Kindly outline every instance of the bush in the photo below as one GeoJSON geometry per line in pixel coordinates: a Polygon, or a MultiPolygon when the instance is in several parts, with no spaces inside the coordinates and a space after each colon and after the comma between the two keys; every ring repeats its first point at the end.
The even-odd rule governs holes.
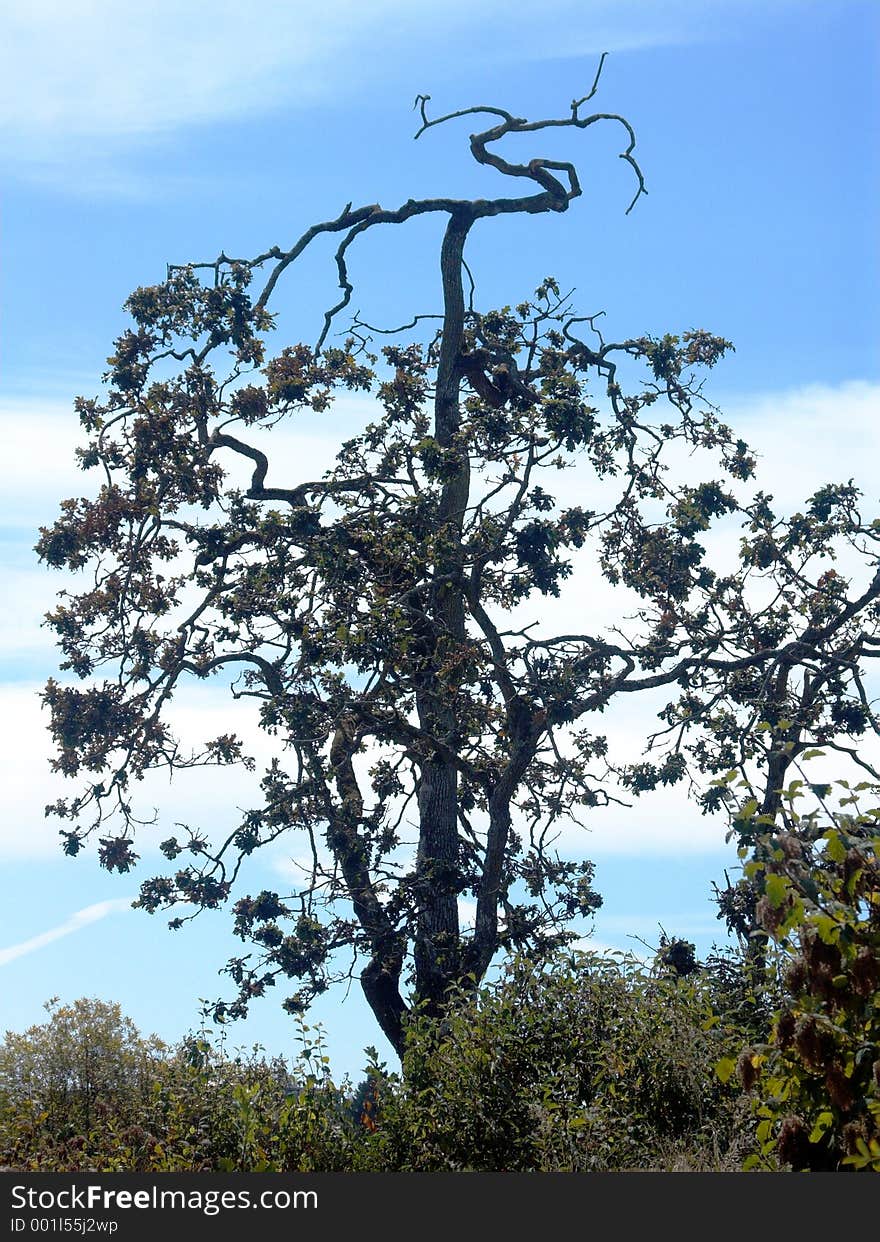
{"type": "Polygon", "coordinates": [[[143,1040],[116,1006],[88,1000],[54,1011],[55,1022],[7,1038],[0,1054],[0,1162],[20,1169],[78,1171],[269,1171],[734,1169],[750,1146],[749,1115],[733,1085],[719,1082],[714,1065],[765,1030],[768,1019],[737,962],[716,958],[699,967],[683,942],[672,942],[651,969],[632,959],[604,960],[590,954],[561,955],[539,966],[521,959],[476,994],[453,996],[443,1022],[418,1015],[409,1022],[403,1076],[389,1073],[372,1052],[368,1075],[355,1091],[347,1081],[334,1085],[320,1034],[300,1023],[301,1051],[292,1065],[261,1053],[230,1055],[204,1032],[169,1050],[157,1040],[143,1040]],[[77,1067],[93,1067],[86,1079],[77,1067]]]}
{"type": "Polygon", "coordinates": [[[410,1023],[402,1082],[374,1068],[374,1093],[378,1098],[378,1123],[372,1138],[375,1167],[422,1170],[459,1169],[561,1171],[736,1167],[750,1141],[734,1091],[718,1081],[713,1069],[722,1049],[739,1046],[746,1028],[740,1001],[753,1018],[754,999],[733,996],[730,972],[706,967],[680,979],[673,972],[661,978],[633,959],[602,960],[591,954],[574,954],[537,967],[526,961],[515,962],[496,984],[484,987],[476,997],[458,996],[441,1026],[424,1018],[410,1023]]]}
{"type": "Polygon", "coordinates": [[[91,1128],[102,1112],[111,1107],[121,1118],[134,1120],[157,1065],[167,1050],[159,1039],[143,1039],[132,1021],[123,1015],[119,1005],[85,997],[62,1007],[55,998],[45,1005],[50,1020],[21,1034],[8,1032],[0,1050],[0,1102],[4,1115],[14,1114],[21,1125],[42,1128],[60,1143],[91,1128]]]}
{"type": "MultiPolygon", "coordinates": [[[[776,948],[785,997],[775,1014],[769,1039],[743,1050],[736,1067],[743,1087],[750,1093],[757,1120],[761,1154],[751,1158],[750,1165],[771,1164],[776,1157],[797,1171],[880,1170],[880,824],[880,788],[865,781],[852,789],[846,781],[835,782],[842,793],[837,807],[828,806],[831,788],[794,780],[785,791],[781,827],[757,814],[740,821],[740,831],[755,842],[744,872],[757,889],[756,917],[776,948]],[[810,793],[819,803],[801,814],[796,804],[810,793]]],[[[727,1060],[720,1067],[721,1076],[732,1074],[733,1064],[727,1060]]]]}
{"type": "Polygon", "coordinates": [[[332,1085],[320,1041],[313,1040],[304,1026],[300,1031],[303,1047],[292,1071],[282,1058],[265,1059],[257,1047],[249,1054],[227,1055],[223,1039],[213,1043],[204,1031],[171,1050],[155,1038],[145,1040],[115,1004],[81,999],[63,1008],[50,1003],[51,1021],[19,1035],[8,1033],[0,1052],[0,1163],[8,1167],[46,1171],[305,1171],[348,1167],[347,1132],[359,1133],[355,1120],[348,1114],[346,1093],[332,1085]]]}

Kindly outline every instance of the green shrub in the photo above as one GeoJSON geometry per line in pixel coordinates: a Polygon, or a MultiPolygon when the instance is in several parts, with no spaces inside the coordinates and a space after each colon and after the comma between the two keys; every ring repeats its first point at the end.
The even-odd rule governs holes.
{"type": "Polygon", "coordinates": [[[358,1088],[333,1082],[320,1033],[299,1024],[301,1050],[292,1064],[254,1051],[232,1055],[203,1031],[174,1049],[141,1037],[116,1006],[88,1001],[58,1011],[78,1037],[61,1039],[52,1023],[7,1038],[0,1053],[0,1164],[34,1170],[142,1171],[501,1170],[725,1169],[738,1167],[751,1141],[748,1112],[733,1085],[719,1082],[714,1065],[766,1029],[768,1018],[737,962],[716,958],[698,968],[683,941],[666,946],[651,970],[634,959],[603,959],[591,954],[561,955],[540,966],[517,960],[493,983],[472,994],[452,996],[443,1021],[416,1015],[409,1023],[403,1075],[389,1073],[372,1052],[367,1078],[358,1088]],[[86,1062],[97,1069],[88,1081],[77,1076],[82,1044],[99,1035],[86,1062]]]}
{"type": "MultiPolygon", "coordinates": [[[[880,828],[880,788],[865,781],[852,790],[846,781],[835,782],[841,793],[838,807],[829,806],[831,788],[794,780],[784,792],[782,826],[755,814],[740,820],[740,831],[754,842],[744,873],[757,889],[756,917],[778,951],[777,965],[785,991],[767,1039],[743,1050],[737,1064],[740,1081],[752,1099],[762,1153],[749,1161],[753,1166],[779,1159],[796,1170],[880,1170],[880,828]],[[819,803],[801,814],[796,804],[810,793],[819,803]]],[[[733,1064],[727,1060],[720,1067],[721,1076],[732,1074],[733,1064]]]]}
{"type": "Polygon", "coordinates": [[[292,1069],[282,1058],[266,1059],[257,1047],[249,1054],[226,1054],[223,1040],[211,1042],[204,1031],[171,1050],[157,1039],[143,1039],[117,1005],[84,999],[60,1008],[50,1003],[51,1021],[19,1035],[9,1032],[0,1050],[0,1164],[15,1168],[46,1171],[304,1171],[349,1167],[349,1134],[360,1135],[344,1089],[333,1086],[320,1040],[313,1039],[305,1025],[299,1030],[303,1047],[292,1069]]]}
{"type": "Polygon", "coordinates": [[[721,1051],[741,1044],[745,1026],[723,970],[700,969],[686,978],[660,977],[633,959],[603,960],[587,953],[561,957],[539,968],[521,960],[475,997],[457,997],[442,1025],[421,1018],[410,1023],[402,1081],[374,1068],[379,1123],[371,1138],[376,1167],[424,1170],[451,1169],[573,1171],[676,1167],[734,1168],[749,1137],[733,1090],[719,1083],[713,1069],[721,1051]]]}
{"type": "Polygon", "coordinates": [[[119,1005],[85,997],[62,1007],[55,998],[45,1005],[50,1018],[45,1024],[33,1026],[21,1035],[9,1031],[0,1049],[0,1106],[4,1117],[14,1114],[24,1129],[45,1131],[59,1144],[90,1130],[109,1109],[126,1122],[134,1121],[156,1069],[167,1049],[158,1039],[143,1039],[130,1019],[123,1015],[119,1005]]]}

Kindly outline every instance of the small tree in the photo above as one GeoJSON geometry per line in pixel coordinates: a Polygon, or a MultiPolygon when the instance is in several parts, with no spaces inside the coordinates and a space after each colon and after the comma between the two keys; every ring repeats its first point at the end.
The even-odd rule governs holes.
{"type": "Polygon", "coordinates": [[[257,950],[228,964],[239,995],[216,1013],[236,1016],[280,977],[300,981],[286,1005],[295,1012],[357,964],[364,993],[382,1029],[398,1052],[411,1005],[439,1014],[449,985],[476,986],[500,949],[543,953],[571,937],[571,920],[597,908],[591,863],[566,861],[552,851],[552,827],[614,797],[611,769],[635,792],[681,780],[688,766],[685,738],[700,726],[692,758],[711,771],[758,747],[750,727],[804,680],[801,733],[858,728],[850,712],[880,581],[850,598],[844,578],[812,569],[836,535],[877,540],[857,515],[855,488],[827,488],[788,524],[773,516],[766,496],[738,501],[732,487],[752,475],[753,457],[701,396],[699,370],[715,366],[730,344],[704,331],[608,341],[551,278],[518,306],[479,310],[463,252],[475,227],[502,215],[565,213],[582,192],[574,163],[541,158],[513,164],[495,149],[508,136],[619,125],[639,198],[646,190],[625,118],[584,109],[598,88],[601,63],[591,90],[560,118],[531,121],[485,106],[430,119],[422,96],[420,133],[462,117],[489,117],[492,125],[469,138],[474,159],[529,190],[517,197],[411,199],[391,210],[370,203],[309,227],[291,247],[171,268],[162,284],[136,290],[126,304],[135,324],[117,339],[103,398],[76,402],[87,441],[80,464],[104,475],[97,500],[65,500],[60,520],[42,532],[37,552],[48,565],[93,572],[91,582],[49,614],[69,669],[86,685],[48,683],[45,693],[61,773],[89,776],[80,795],[54,804],[69,855],[95,834],[103,866],[126,872],[136,860],[132,784],[152,768],[251,762],[231,731],[186,754],[165,721],[169,699],[189,679],[239,671],[232,695],[258,699],[263,727],[278,738],[279,754],[260,780],[261,800],[223,840],[212,843],[197,825],[161,844],[177,871],[143,883],[138,904],[146,910],[217,907],[230,896],[246,857],[286,833],[302,833],[315,860],[308,879],[292,894],[264,891],[235,901],[235,930],[257,950]],[[432,213],[445,221],[440,253],[440,313],[414,315],[407,344],[355,317],[343,345],[328,344],[331,329],[352,298],[347,252],[368,231],[432,213]],[[374,394],[375,419],[345,443],[324,478],[278,481],[250,433],[329,407],[339,388],[374,394]],[[341,237],[335,256],[341,297],[325,315],[316,346],[290,345],[267,357],[273,291],[306,248],[325,233],[341,237]],[[557,634],[541,600],[557,596],[579,548],[590,549],[606,581],[638,593],[642,606],[614,632],[594,634],[585,600],[583,629],[557,634]],[[634,768],[615,763],[590,723],[618,697],[665,687],[681,696],[666,709],[670,746],[634,768]],[[739,565],[723,576],[708,565],[701,538],[714,520],[737,514],[748,525],[739,565]],[[690,486],[669,476],[666,458],[679,447],[711,460],[709,481],[690,486]],[[585,503],[557,504],[552,482],[576,464],[585,503]],[[224,469],[236,460],[252,473],[244,492],[227,484],[224,469]],[[476,900],[473,930],[460,926],[460,897],[476,900]],[[404,841],[407,816],[416,818],[416,843],[404,841]],[[436,334],[417,337],[433,317],[436,334]]]}
{"type": "Polygon", "coordinates": [[[0,1097],[6,1106],[19,1108],[27,1103],[59,1139],[90,1129],[95,1119],[95,1104],[132,1105],[166,1048],[156,1037],[143,1038],[132,1021],[123,1015],[119,1005],[85,997],[61,1006],[56,998],[46,1003],[49,1020],[22,1033],[7,1031],[0,1049],[0,1097]]]}

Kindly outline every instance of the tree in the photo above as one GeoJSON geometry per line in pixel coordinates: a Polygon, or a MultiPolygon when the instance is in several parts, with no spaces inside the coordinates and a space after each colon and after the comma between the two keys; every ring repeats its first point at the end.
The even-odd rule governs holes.
{"type": "Polygon", "coordinates": [[[67,1005],[60,1005],[56,997],[45,1005],[50,1018],[45,1024],[32,1026],[21,1035],[8,1030],[0,1047],[0,1099],[12,1109],[26,1105],[44,1120],[58,1139],[89,1129],[95,1120],[98,1102],[129,1104],[141,1091],[155,1064],[166,1052],[165,1046],[157,1037],[143,1038],[132,1021],[121,1013],[120,1005],[83,997],[67,1005]]]}
{"type": "MultiPolygon", "coordinates": [[[[256,950],[228,964],[239,995],[216,1006],[217,1017],[238,1015],[281,976],[301,981],[285,1005],[294,1012],[355,966],[376,1019],[398,1053],[411,1007],[439,1015],[450,984],[475,987],[501,949],[545,953],[571,937],[571,920],[598,907],[591,863],[565,861],[553,851],[553,826],[611,800],[618,781],[635,793],[681,780],[690,767],[716,772],[761,755],[756,720],[788,721],[796,749],[816,733],[857,733],[873,721],[859,676],[862,658],[874,654],[880,574],[851,596],[846,578],[813,568],[843,535],[870,561],[879,533],[860,519],[854,487],[826,488],[788,523],[775,517],[765,494],[738,499],[733,489],[753,475],[751,454],[702,396],[699,371],[717,364],[731,344],[702,330],[606,341],[596,315],[581,317],[553,278],[517,306],[480,310],[463,251],[476,226],[502,215],[564,213],[582,193],[574,163],[542,158],[513,164],[495,149],[508,135],[621,126],[638,199],[646,192],[631,126],[622,116],[584,111],[598,87],[602,61],[590,91],[561,118],[529,121],[497,108],[471,107],[432,120],[421,96],[419,133],[470,115],[492,121],[469,139],[474,160],[528,187],[519,197],[410,199],[395,210],[368,204],[309,227],[290,248],[170,268],[163,283],[136,290],[125,304],[135,323],[117,339],[102,398],[76,401],[87,442],[80,464],[104,475],[96,500],[68,500],[36,548],[46,564],[93,573],[88,585],[49,614],[69,670],[86,685],[47,683],[57,771],[87,778],[81,794],[54,804],[69,855],[94,834],[103,866],[126,872],[136,860],[132,784],[151,768],[251,762],[231,731],[185,753],[165,720],[168,701],[187,680],[238,672],[232,696],[259,700],[262,727],[278,738],[279,755],[260,780],[261,801],[225,839],[212,844],[198,826],[161,844],[167,859],[189,861],[141,886],[142,909],[215,908],[231,897],[246,856],[285,833],[303,833],[315,860],[308,880],[292,895],[265,891],[235,900],[235,931],[256,950]],[[327,341],[352,297],[347,252],[367,232],[430,213],[446,220],[440,249],[441,309],[390,331],[354,317],[342,346],[327,341]],[[376,419],[340,447],[335,466],[322,479],[276,482],[255,436],[306,409],[325,411],[340,388],[374,394],[376,419]],[[335,234],[340,300],[326,312],[316,346],[292,345],[266,357],[273,291],[308,245],[335,234]],[[611,633],[560,632],[522,615],[560,592],[578,549],[590,550],[605,579],[641,597],[636,614],[611,633]],[[620,696],[666,688],[676,694],[646,762],[623,766],[588,724],[620,696]],[[701,537],[714,521],[745,521],[741,560],[726,574],[709,567],[701,537]],[[680,448],[712,463],[710,480],[693,485],[670,476],[667,459],[680,448]],[[562,505],[547,488],[578,464],[589,504],[562,505]],[[250,486],[236,491],[223,476],[230,462],[248,463],[250,486]],[[458,903],[463,894],[477,903],[473,931],[461,928],[458,903]],[[407,815],[418,821],[413,852],[404,840],[407,815]]],[[[769,790],[780,775],[768,759],[769,790]]]]}

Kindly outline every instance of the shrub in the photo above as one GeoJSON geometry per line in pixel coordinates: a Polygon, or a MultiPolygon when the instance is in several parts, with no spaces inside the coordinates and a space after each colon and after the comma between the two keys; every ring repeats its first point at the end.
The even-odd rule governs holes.
{"type": "Polygon", "coordinates": [[[559,957],[541,967],[520,960],[475,996],[458,995],[442,1025],[424,1018],[410,1022],[402,1082],[374,1066],[379,1123],[372,1137],[374,1157],[380,1167],[423,1170],[451,1169],[573,1171],[676,1167],[735,1167],[740,1149],[748,1140],[734,1091],[718,1082],[714,1069],[720,1051],[741,1042],[745,1028],[722,971],[704,968],[683,978],[659,975],[632,958],[604,960],[588,953],[559,957]]]}
{"type": "Polygon", "coordinates": [[[713,1067],[766,1029],[768,1017],[737,961],[716,957],[699,966],[683,941],[665,944],[652,969],[631,958],[607,959],[584,953],[558,955],[540,965],[517,959],[491,985],[452,995],[443,1020],[418,1014],[409,1023],[402,1076],[389,1072],[371,1049],[368,1075],[358,1088],[333,1082],[320,1032],[299,1023],[300,1052],[292,1064],[259,1050],[231,1055],[204,1031],[171,1050],[156,1040],[143,1040],[116,1006],[84,1001],[62,1010],[81,1038],[63,1040],[51,1024],[8,1037],[0,1053],[0,1162],[15,1168],[51,1171],[287,1171],[729,1169],[738,1167],[751,1141],[749,1115],[732,1083],[720,1083],[713,1067]],[[97,1068],[86,1089],[75,1074],[81,1044],[97,1034],[86,1063],[97,1068]]]}
{"type": "Polygon", "coordinates": [[[63,1006],[54,998],[45,1005],[50,1018],[45,1024],[33,1026],[21,1035],[8,1031],[0,1050],[0,1098],[5,1112],[15,1111],[21,1123],[42,1127],[60,1142],[90,1129],[102,1111],[111,1108],[122,1118],[133,1119],[158,1062],[167,1050],[159,1039],[143,1039],[132,1021],[123,1015],[119,1005],[85,997],[63,1006]]]}
{"type": "MultiPolygon", "coordinates": [[[[750,816],[753,849],[744,871],[757,890],[756,917],[778,951],[776,965],[785,991],[767,1039],[742,1051],[736,1066],[743,1087],[751,1096],[762,1151],[749,1160],[750,1167],[780,1160],[795,1170],[880,1170],[880,808],[880,788],[865,781],[851,789],[846,781],[835,782],[840,793],[837,806],[829,805],[832,788],[794,780],[784,792],[781,827],[765,816],[750,816]],[[810,793],[817,801],[808,812],[800,813],[796,804],[810,793]]],[[[733,1064],[726,1060],[719,1068],[723,1077],[732,1074],[733,1064]]]]}
{"type": "Polygon", "coordinates": [[[144,1040],[116,1004],[81,999],[63,1008],[50,1003],[51,1021],[21,1034],[8,1033],[0,1051],[0,1163],[8,1167],[46,1171],[303,1171],[344,1168],[350,1163],[346,1133],[360,1133],[348,1110],[345,1090],[332,1085],[322,1044],[301,1027],[302,1051],[291,1069],[282,1058],[265,1059],[260,1048],[228,1055],[224,1040],[212,1041],[204,1031],[171,1049],[155,1038],[144,1040]]]}

